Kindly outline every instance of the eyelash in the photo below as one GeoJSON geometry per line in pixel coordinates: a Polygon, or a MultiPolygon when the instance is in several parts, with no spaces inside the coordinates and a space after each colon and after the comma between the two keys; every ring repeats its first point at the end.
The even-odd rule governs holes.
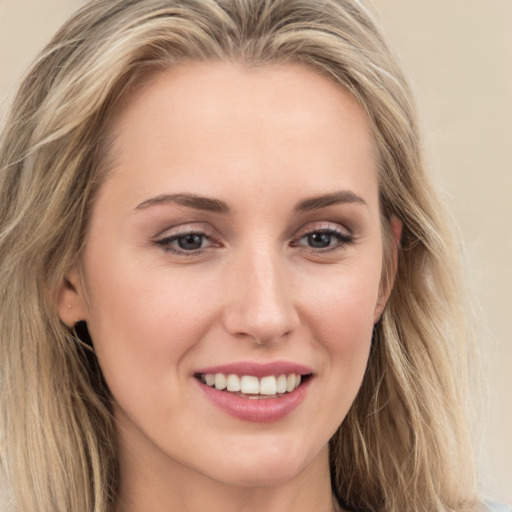
{"type": "Polygon", "coordinates": [[[196,256],[201,254],[209,247],[203,248],[203,247],[193,250],[189,250],[173,248],[171,244],[183,238],[196,236],[201,237],[202,241],[201,246],[205,240],[209,240],[213,245],[220,246],[220,242],[216,241],[213,237],[200,230],[184,230],[158,240],[156,240],[156,244],[162,247],[164,251],[183,256],[196,256]]]}
{"type": "MultiPolygon", "coordinates": [[[[200,230],[184,230],[158,240],[155,243],[167,252],[182,256],[197,256],[205,252],[211,245],[221,247],[222,244],[210,235],[200,230]],[[201,237],[201,248],[188,250],[182,248],[180,249],[173,247],[172,244],[186,237],[201,237]],[[202,247],[203,243],[207,240],[211,242],[209,247],[202,247]]],[[[304,232],[301,236],[290,243],[290,247],[302,247],[301,241],[315,235],[326,235],[337,238],[336,243],[323,247],[319,247],[303,246],[304,249],[314,253],[324,253],[341,249],[354,242],[353,235],[343,230],[330,226],[317,226],[304,232]]]]}
{"type": "Polygon", "coordinates": [[[296,247],[300,245],[300,241],[314,235],[327,235],[336,238],[337,242],[326,247],[316,248],[309,246],[304,248],[315,253],[324,253],[337,250],[342,249],[354,242],[354,236],[348,232],[332,226],[315,226],[315,227],[306,231],[298,238],[296,242],[292,242],[291,246],[296,247]]]}

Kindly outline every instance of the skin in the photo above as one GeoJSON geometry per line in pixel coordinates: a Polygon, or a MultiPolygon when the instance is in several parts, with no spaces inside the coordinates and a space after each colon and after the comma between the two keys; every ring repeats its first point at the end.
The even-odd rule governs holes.
{"type": "MultiPolygon", "coordinates": [[[[359,389],[367,363],[373,325],[379,318],[390,291],[382,288],[382,239],[375,154],[367,115],[350,94],[326,77],[300,65],[269,66],[256,69],[218,62],[188,64],[158,75],[135,92],[110,126],[115,141],[112,155],[114,164],[100,188],[92,210],[80,271],[72,268],[61,290],[58,307],[62,320],[70,325],[79,320],[86,320],[102,370],[113,395],[120,442],[121,492],[119,510],[131,511],[334,511],[330,486],[327,442],[344,418],[359,389]],[[247,422],[227,415],[206,399],[193,375],[198,368],[240,361],[268,362],[277,360],[291,361],[309,366],[314,371],[303,403],[287,417],[268,423],[247,422]],[[150,201],[164,194],[191,194],[223,201],[231,213],[208,211],[174,203],[150,201]],[[297,212],[298,202],[339,191],[350,191],[352,200],[297,212]],[[199,233],[199,250],[180,249],[184,231],[199,233]],[[325,247],[312,246],[323,230],[325,247]]],[[[399,223],[393,220],[395,238],[399,237],[399,223]]]]}

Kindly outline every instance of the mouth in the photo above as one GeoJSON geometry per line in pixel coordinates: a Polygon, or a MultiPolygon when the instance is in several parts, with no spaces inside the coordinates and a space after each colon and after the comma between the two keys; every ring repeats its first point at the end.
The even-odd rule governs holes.
{"type": "Polygon", "coordinates": [[[258,377],[254,375],[241,375],[233,373],[197,373],[193,376],[200,382],[211,388],[236,396],[254,400],[271,399],[281,398],[293,392],[298,388],[306,383],[312,376],[312,374],[288,373],[258,377]]]}
{"type": "Polygon", "coordinates": [[[205,398],[219,410],[239,420],[250,422],[265,423],[283,420],[291,416],[299,408],[309,394],[311,383],[315,374],[312,368],[290,361],[257,362],[251,361],[240,361],[197,369],[193,375],[194,379],[202,391],[205,398]]]}

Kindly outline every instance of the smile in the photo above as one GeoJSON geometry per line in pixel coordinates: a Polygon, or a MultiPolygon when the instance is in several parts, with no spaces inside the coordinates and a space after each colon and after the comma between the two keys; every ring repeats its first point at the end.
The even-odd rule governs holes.
{"type": "Polygon", "coordinates": [[[277,375],[269,375],[259,378],[252,375],[244,375],[217,373],[209,373],[205,374],[197,374],[196,377],[202,382],[208,386],[220,391],[224,391],[248,398],[254,399],[277,398],[285,394],[290,393],[299,387],[302,380],[302,375],[293,373],[277,375]]]}
{"type": "Polygon", "coordinates": [[[277,361],[269,363],[258,363],[246,361],[197,369],[193,376],[207,401],[217,409],[239,420],[251,422],[271,422],[283,420],[297,410],[308,394],[316,373],[309,367],[292,362],[282,361],[277,361]]]}

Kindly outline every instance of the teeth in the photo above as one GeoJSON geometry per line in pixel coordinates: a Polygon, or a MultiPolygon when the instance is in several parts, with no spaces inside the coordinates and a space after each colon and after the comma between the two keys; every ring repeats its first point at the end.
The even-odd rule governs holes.
{"type": "Polygon", "coordinates": [[[226,388],[226,377],[224,374],[220,373],[219,374],[215,374],[214,379],[214,385],[217,390],[222,390],[226,388]]]}
{"type": "Polygon", "coordinates": [[[288,392],[292,391],[296,386],[296,376],[295,374],[291,374],[287,376],[287,388],[286,388],[288,392]]]}
{"type": "Polygon", "coordinates": [[[245,394],[259,394],[260,386],[258,378],[253,376],[247,376],[245,375],[241,377],[241,392],[245,394]]]}
{"type": "Polygon", "coordinates": [[[287,390],[287,379],[286,375],[280,375],[277,379],[276,385],[276,389],[277,393],[285,393],[287,390]]]}
{"type": "Polygon", "coordinates": [[[238,375],[231,374],[227,376],[227,390],[231,392],[237,392],[241,390],[241,384],[240,379],[238,375]]]}
{"type": "MultiPolygon", "coordinates": [[[[225,390],[236,393],[239,392],[249,395],[264,395],[268,396],[286,393],[295,390],[299,385],[301,381],[301,375],[297,374],[281,375],[276,376],[272,375],[263,377],[260,379],[254,376],[246,375],[241,376],[234,374],[225,375],[221,373],[215,374],[207,374],[201,375],[202,381],[211,387],[215,387],[218,390],[225,390]]],[[[249,398],[257,398],[252,396],[249,398]]]]}
{"type": "Polygon", "coordinates": [[[275,377],[273,376],[266,376],[261,379],[260,384],[260,394],[267,395],[275,395],[277,392],[277,382],[275,377]]]}

